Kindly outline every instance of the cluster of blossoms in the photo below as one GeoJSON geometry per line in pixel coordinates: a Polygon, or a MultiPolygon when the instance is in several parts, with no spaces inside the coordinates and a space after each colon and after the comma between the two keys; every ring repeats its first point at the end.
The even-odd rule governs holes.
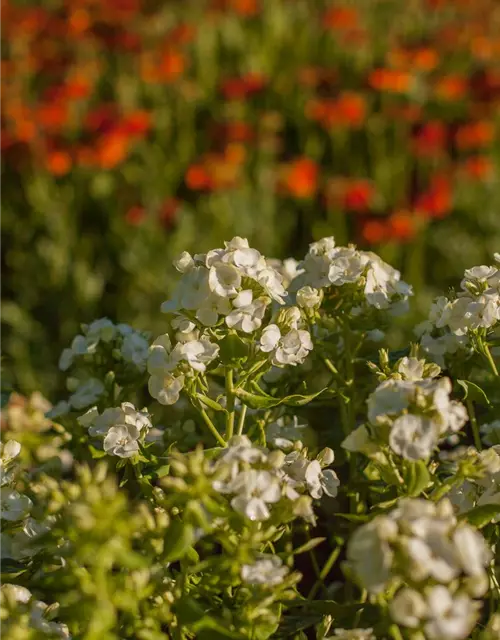
{"type": "Polygon", "coordinates": [[[59,402],[48,414],[52,417],[63,415],[72,410],[81,410],[99,401],[106,392],[106,388],[101,378],[111,369],[123,365],[123,380],[134,379],[136,374],[145,371],[149,352],[149,341],[145,334],[135,330],[127,324],[115,324],[107,318],[102,318],[82,326],[83,332],[74,338],[70,347],[63,350],[59,362],[59,368],[63,371],[73,368],[77,374],[67,379],[68,390],[72,392],[68,400],[59,402]]]}
{"type": "Polygon", "coordinates": [[[48,605],[44,602],[35,599],[29,589],[15,584],[3,583],[0,590],[0,607],[3,630],[7,637],[10,631],[15,635],[9,637],[31,637],[30,629],[37,632],[37,636],[66,639],[71,638],[67,625],[57,622],[53,619],[57,612],[58,605],[48,605]],[[23,635],[16,635],[23,632],[23,635]]]}
{"type": "MultiPolygon", "coordinates": [[[[500,507],[500,445],[496,445],[490,448],[479,452],[474,447],[459,448],[451,452],[443,452],[439,455],[443,461],[442,469],[454,483],[448,495],[459,514],[465,513],[476,507],[481,507],[487,505],[496,505],[500,507]]],[[[498,514],[495,518],[492,514],[492,521],[497,522],[500,518],[498,514]]]]}
{"type": "Polygon", "coordinates": [[[390,613],[396,623],[413,630],[423,630],[428,640],[461,640],[467,637],[477,620],[480,606],[474,599],[482,597],[488,589],[489,582],[486,569],[492,557],[491,552],[481,534],[466,522],[457,522],[451,502],[445,499],[436,504],[422,499],[402,499],[396,509],[385,515],[380,515],[355,531],[348,544],[348,564],[360,584],[371,594],[378,594],[389,588],[398,589],[390,605],[390,613]]]}
{"type": "Polygon", "coordinates": [[[414,378],[404,380],[392,378],[383,381],[368,398],[368,425],[359,427],[344,440],[342,446],[350,451],[359,451],[369,455],[377,445],[388,445],[392,451],[406,459],[414,461],[428,459],[440,441],[447,436],[458,432],[467,423],[467,413],[463,404],[450,398],[452,388],[451,381],[447,378],[431,379],[415,379],[417,371],[423,371],[423,364],[414,358],[406,358],[405,368],[414,372],[414,378]]]}
{"type": "MultiPolygon", "coordinates": [[[[439,363],[443,363],[446,355],[450,355],[462,350],[471,350],[471,336],[484,336],[496,328],[500,320],[500,267],[482,265],[465,270],[460,286],[461,290],[449,298],[444,296],[438,297],[433,303],[430,310],[428,320],[420,324],[417,328],[422,347],[429,355],[439,363]]],[[[495,254],[495,260],[500,263],[500,254],[495,254]]]]}
{"type": "Polygon", "coordinates": [[[193,257],[185,251],[175,262],[175,266],[183,275],[171,299],[162,305],[162,310],[167,313],[187,313],[195,318],[205,327],[215,327],[222,320],[228,328],[233,328],[244,333],[251,333],[260,327],[267,308],[272,300],[284,305],[285,292],[282,275],[255,249],[250,248],[247,239],[236,237],[225,243],[225,248],[214,249],[205,254],[197,254],[193,257]]]}
{"type": "Polygon", "coordinates": [[[401,280],[401,274],[374,253],[358,250],[352,244],[346,247],[336,246],[333,237],[328,237],[310,245],[309,251],[299,266],[299,274],[292,284],[297,294],[297,302],[303,306],[313,307],[321,303],[321,289],[327,298],[334,292],[331,288],[347,287],[349,301],[345,303],[352,305],[351,314],[358,315],[367,307],[388,311],[395,316],[404,313],[408,307],[408,298],[412,293],[411,286],[401,280]]]}
{"type": "Polygon", "coordinates": [[[222,452],[214,464],[213,471],[217,476],[212,485],[219,493],[231,495],[231,507],[253,521],[264,521],[271,517],[271,506],[286,500],[292,507],[291,512],[295,516],[301,516],[310,521],[315,521],[310,500],[320,498],[324,495],[336,497],[339,481],[334,471],[324,468],[333,463],[334,457],[332,449],[325,449],[313,460],[308,458],[306,449],[296,442],[293,450],[286,454],[280,450],[271,451],[266,448],[255,446],[247,436],[236,436],[229,442],[229,446],[222,452]]]}
{"type": "Polygon", "coordinates": [[[107,408],[101,414],[95,406],[78,418],[79,425],[88,428],[88,432],[91,437],[102,439],[102,447],[107,454],[117,456],[121,458],[130,458],[139,452],[139,443],[144,441],[145,436],[152,427],[149,415],[146,410],[138,411],[130,402],[123,402],[119,407],[107,408]]]}

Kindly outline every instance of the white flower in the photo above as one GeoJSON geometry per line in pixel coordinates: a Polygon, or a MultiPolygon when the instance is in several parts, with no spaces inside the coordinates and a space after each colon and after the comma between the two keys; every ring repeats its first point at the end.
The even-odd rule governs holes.
{"type": "Polygon", "coordinates": [[[275,270],[269,267],[266,267],[258,272],[256,276],[257,281],[264,289],[265,293],[269,295],[274,300],[280,304],[284,304],[283,296],[286,296],[286,291],[283,286],[281,275],[275,270]]]}
{"type": "Polygon", "coordinates": [[[71,408],[69,402],[65,401],[60,401],[55,405],[48,411],[44,414],[47,418],[52,419],[65,415],[70,412],[71,408]]]}
{"type": "Polygon", "coordinates": [[[165,373],[174,370],[177,366],[180,359],[178,351],[174,353],[172,351],[172,346],[168,334],[165,334],[158,337],[153,343],[150,348],[147,364],[147,369],[150,374],[154,376],[160,376],[165,373]]]}
{"type": "Polygon", "coordinates": [[[75,409],[82,409],[90,405],[95,403],[104,392],[105,390],[104,384],[96,378],[91,378],[80,384],[79,385],[74,393],[69,397],[69,404],[75,409]]]}
{"type": "Polygon", "coordinates": [[[313,348],[313,344],[309,332],[305,330],[295,329],[291,329],[280,339],[276,348],[272,362],[276,365],[290,365],[294,366],[302,363],[313,348]]]}
{"type": "Polygon", "coordinates": [[[209,287],[212,292],[221,297],[235,296],[236,295],[241,284],[241,274],[235,266],[220,262],[213,264],[210,268],[208,278],[209,287]]]}
{"type": "Polygon", "coordinates": [[[281,449],[288,449],[292,447],[294,442],[301,439],[301,431],[307,428],[307,424],[299,424],[298,417],[294,415],[291,419],[291,423],[286,421],[284,417],[279,418],[274,422],[268,425],[266,432],[266,439],[272,445],[281,449]]]}
{"type": "Polygon", "coordinates": [[[279,328],[276,324],[271,324],[266,327],[263,331],[261,336],[259,345],[261,350],[262,351],[267,353],[272,351],[276,348],[281,337],[281,332],[279,328]]]}
{"type": "Polygon", "coordinates": [[[377,516],[374,520],[356,529],[350,539],[347,550],[347,559],[355,574],[363,586],[370,592],[375,594],[383,591],[391,576],[391,570],[394,554],[388,542],[392,538],[397,534],[397,524],[384,516],[377,516]]]}
{"type": "Polygon", "coordinates": [[[231,313],[226,316],[225,321],[228,327],[240,330],[246,333],[251,333],[260,327],[267,307],[266,303],[262,300],[258,299],[248,304],[239,305],[244,299],[239,297],[246,292],[241,292],[238,297],[233,300],[233,304],[236,308],[231,313]]]}
{"type": "Polygon", "coordinates": [[[184,385],[184,375],[175,376],[169,373],[165,373],[165,375],[161,376],[154,375],[149,378],[148,385],[149,393],[161,404],[166,405],[170,405],[174,404],[178,401],[180,393],[184,385]]]}
{"type": "Polygon", "coordinates": [[[338,489],[340,482],[335,472],[329,469],[322,471],[319,460],[315,460],[310,462],[305,472],[305,481],[310,495],[315,499],[320,499],[324,492],[327,496],[334,497],[337,495],[338,489]]]}
{"type": "Polygon", "coordinates": [[[1,592],[8,594],[18,603],[27,604],[32,597],[31,592],[26,588],[19,585],[12,584],[8,583],[4,583],[1,587],[1,592]]]}
{"type": "Polygon", "coordinates": [[[463,594],[452,596],[449,590],[440,584],[431,588],[427,594],[428,620],[424,627],[428,640],[463,640],[468,636],[476,621],[478,605],[471,600],[467,595],[463,594]]]}
{"type": "Polygon", "coordinates": [[[228,315],[232,309],[231,303],[228,297],[222,297],[215,293],[213,293],[207,296],[196,312],[196,318],[205,326],[213,326],[217,324],[220,315],[228,315]]]}
{"type": "Polygon", "coordinates": [[[453,543],[457,554],[464,572],[470,576],[482,576],[485,572],[485,568],[491,559],[491,552],[481,534],[470,526],[466,525],[458,526],[453,535],[453,543]]]}
{"type": "Polygon", "coordinates": [[[97,343],[102,340],[104,342],[110,342],[115,337],[116,331],[115,325],[107,318],[102,318],[92,322],[86,329],[86,337],[89,344],[97,343]]]}
{"type": "Polygon", "coordinates": [[[193,369],[200,372],[204,372],[206,370],[206,366],[212,362],[217,356],[219,352],[219,346],[204,338],[200,340],[195,340],[183,343],[177,346],[179,349],[180,358],[186,360],[193,369]]]}
{"type": "Polygon", "coordinates": [[[246,564],[241,567],[241,577],[244,583],[254,585],[260,585],[270,587],[280,584],[288,573],[288,568],[283,565],[281,558],[275,555],[267,555],[263,554],[257,559],[255,563],[251,565],[246,564]]]}
{"type": "Polygon", "coordinates": [[[17,457],[21,451],[21,447],[20,443],[15,440],[9,440],[5,443],[0,443],[0,470],[1,470],[17,457]]]}
{"type": "Polygon", "coordinates": [[[399,591],[391,602],[389,608],[392,619],[397,623],[407,627],[414,628],[419,627],[427,612],[427,605],[422,595],[413,589],[404,588],[399,591]]]}
{"type": "Polygon", "coordinates": [[[231,501],[231,506],[237,511],[243,514],[251,520],[256,521],[266,520],[271,516],[267,505],[275,503],[279,501],[281,496],[281,489],[277,478],[267,471],[259,471],[251,469],[249,470],[240,472],[229,485],[228,492],[237,494],[231,501]]]}
{"type": "Polygon", "coordinates": [[[62,639],[67,639],[71,638],[68,628],[65,624],[52,621],[49,621],[45,616],[48,608],[47,604],[41,601],[32,601],[31,604],[30,619],[30,623],[32,627],[46,635],[56,636],[62,639]]]}
{"type": "Polygon", "coordinates": [[[218,459],[219,463],[245,462],[249,464],[254,464],[258,462],[265,462],[267,459],[267,450],[254,446],[251,440],[247,436],[243,435],[241,436],[235,436],[228,442],[228,446],[221,453],[218,459]]]}
{"type": "Polygon", "coordinates": [[[397,370],[402,376],[404,380],[408,380],[412,381],[417,380],[422,380],[424,372],[425,360],[420,360],[416,358],[410,357],[404,357],[399,362],[397,370]]]}
{"type": "Polygon", "coordinates": [[[374,392],[368,397],[368,417],[370,421],[375,424],[386,419],[388,416],[398,414],[408,407],[411,397],[411,393],[413,388],[410,382],[388,379],[380,384],[374,392]]]}
{"type": "Polygon", "coordinates": [[[469,321],[469,325],[470,329],[487,328],[493,327],[500,318],[500,297],[497,295],[483,295],[470,302],[467,308],[467,313],[469,321]]]}
{"type": "Polygon", "coordinates": [[[194,267],[194,261],[190,253],[184,250],[173,262],[174,267],[181,273],[185,273],[194,267]]]}
{"type": "Polygon", "coordinates": [[[89,428],[94,424],[96,419],[99,415],[99,412],[96,406],[94,406],[87,410],[87,412],[81,416],[78,417],[77,420],[78,423],[85,428],[89,428]]]}
{"type": "Polygon", "coordinates": [[[423,540],[416,537],[409,538],[404,546],[409,560],[408,573],[413,579],[418,581],[423,580],[430,576],[436,580],[443,583],[447,583],[454,579],[460,572],[460,568],[453,544],[447,539],[439,529],[439,524],[431,521],[428,526],[432,528],[427,533],[423,540]]]}
{"type": "Polygon", "coordinates": [[[376,636],[373,634],[373,628],[362,628],[344,629],[340,628],[334,630],[334,636],[330,638],[326,638],[323,640],[376,640],[376,636]]]}
{"type": "Polygon", "coordinates": [[[389,436],[389,442],[392,449],[399,455],[410,460],[419,460],[429,458],[436,443],[436,437],[434,423],[427,418],[420,416],[409,414],[405,414],[396,419],[393,424],[389,436]]]}
{"type": "Polygon", "coordinates": [[[303,308],[310,309],[318,308],[320,305],[322,300],[322,296],[321,291],[315,288],[308,286],[304,286],[299,289],[297,293],[297,302],[298,306],[303,308]]]}
{"type": "Polygon", "coordinates": [[[11,521],[18,521],[23,519],[30,511],[33,505],[31,500],[26,496],[13,489],[6,487],[2,487],[0,490],[0,519],[11,521]]]}
{"type": "Polygon", "coordinates": [[[134,332],[125,336],[121,348],[121,352],[123,359],[127,362],[135,365],[141,371],[145,369],[149,351],[149,344],[145,337],[143,337],[139,332],[134,332]]]}
{"type": "Polygon", "coordinates": [[[484,424],[480,427],[480,430],[484,443],[490,446],[499,445],[500,443],[500,419],[494,421],[490,423],[484,424]]]}
{"type": "Polygon", "coordinates": [[[106,452],[111,455],[115,455],[122,458],[128,458],[134,455],[138,452],[139,448],[138,440],[139,432],[134,426],[124,424],[122,425],[117,425],[110,428],[105,438],[104,437],[103,447],[106,452]]]}

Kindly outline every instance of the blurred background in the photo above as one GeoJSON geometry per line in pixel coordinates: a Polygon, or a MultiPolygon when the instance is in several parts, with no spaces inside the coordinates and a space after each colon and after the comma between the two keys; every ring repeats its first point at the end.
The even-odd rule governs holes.
{"type": "Polygon", "coordinates": [[[57,358],[82,323],[103,316],[158,333],[165,329],[159,306],[176,279],[170,261],[182,250],[202,252],[238,234],[271,258],[302,257],[310,241],[326,235],[376,251],[402,271],[417,290],[412,323],[422,317],[432,296],[457,282],[464,267],[487,262],[500,247],[499,120],[500,92],[500,3],[496,0],[189,0],[4,0],[2,44],[2,322],[4,383],[24,393],[37,389],[52,396],[61,386],[57,358]]]}

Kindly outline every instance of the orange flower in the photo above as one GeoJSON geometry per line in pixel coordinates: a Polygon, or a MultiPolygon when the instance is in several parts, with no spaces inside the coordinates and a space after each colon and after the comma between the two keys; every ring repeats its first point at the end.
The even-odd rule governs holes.
{"type": "Polygon", "coordinates": [[[494,164],[490,158],[483,156],[469,157],[463,164],[462,168],[465,175],[470,178],[477,180],[483,180],[492,176],[494,171],[494,164]]]}
{"type": "Polygon", "coordinates": [[[70,154],[68,152],[60,150],[55,150],[48,153],[46,159],[46,166],[49,172],[58,177],[65,175],[71,170],[72,162],[70,154]]]}
{"type": "Polygon", "coordinates": [[[493,123],[486,121],[481,121],[464,125],[457,130],[456,137],[456,143],[458,148],[462,150],[488,146],[493,140],[495,132],[493,123]]]}
{"type": "Polygon", "coordinates": [[[365,98],[361,95],[353,92],[345,92],[335,100],[328,99],[322,100],[311,100],[306,105],[305,112],[307,117],[318,122],[326,128],[331,128],[335,126],[354,127],[359,127],[365,122],[367,109],[365,98]]]}
{"type": "Polygon", "coordinates": [[[112,132],[103,136],[98,142],[96,153],[97,161],[99,165],[102,169],[111,169],[117,166],[126,158],[128,150],[128,143],[127,138],[121,132],[112,132]]]}
{"type": "Polygon", "coordinates": [[[142,79],[148,83],[167,83],[174,82],[184,72],[186,64],[183,54],[171,48],[167,49],[158,60],[154,52],[146,52],[141,55],[140,60],[140,74],[142,79]]]}
{"type": "Polygon", "coordinates": [[[70,32],[74,34],[80,34],[84,32],[89,28],[90,24],[90,18],[88,13],[85,9],[81,8],[76,8],[72,10],[68,18],[68,24],[70,32]]]}
{"type": "Polygon", "coordinates": [[[36,117],[42,127],[52,131],[60,131],[67,123],[69,114],[67,106],[64,102],[60,101],[58,102],[43,104],[36,110],[36,117]]]}
{"type": "Polygon", "coordinates": [[[391,66],[400,69],[408,70],[413,68],[419,71],[426,72],[432,71],[437,65],[439,61],[438,53],[433,49],[429,47],[423,47],[413,50],[397,48],[389,52],[388,57],[388,61],[391,66]]]}
{"type": "Polygon", "coordinates": [[[388,236],[388,232],[386,224],[381,220],[371,219],[362,223],[361,230],[361,236],[368,244],[377,244],[386,240],[388,236]]]}
{"type": "Polygon", "coordinates": [[[342,6],[340,7],[332,7],[323,15],[322,22],[324,28],[336,31],[346,31],[354,29],[359,26],[359,15],[357,10],[353,7],[342,6]]]}
{"type": "Polygon", "coordinates": [[[416,232],[415,219],[409,212],[403,211],[396,212],[391,215],[388,220],[389,234],[391,238],[403,242],[411,241],[415,236],[416,232]]]}
{"type": "Polygon", "coordinates": [[[288,194],[300,199],[312,197],[315,193],[317,188],[318,172],[318,167],[314,161],[308,158],[304,157],[285,165],[282,175],[281,185],[288,194]]]}
{"type": "Polygon", "coordinates": [[[372,71],[369,76],[369,83],[372,88],[379,91],[384,91],[392,93],[407,93],[411,88],[413,79],[410,73],[402,71],[380,68],[372,71]]]}
{"type": "Polygon", "coordinates": [[[452,74],[441,77],[434,83],[434,89],[437,97],[441,99],[451,101],[463,98],[467,90],[467,82],[465,78],[456,74],[452,74]]]}

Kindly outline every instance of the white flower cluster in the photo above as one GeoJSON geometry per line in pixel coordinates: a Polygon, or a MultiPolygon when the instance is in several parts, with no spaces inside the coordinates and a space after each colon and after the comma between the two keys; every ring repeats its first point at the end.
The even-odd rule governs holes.
{"type": "MultiPolygon", "coordinates": [[[[433,303],[430,310],[428,320],[417,327],[417,332],[420,336],[421,346],[428,354],[440,364],[444,362],[445,355],[454,353],[469,346],[468,333],[480,330],[491,330],[497,326],[500,319],[500,269],[496,266],[489,266],[481,265],[466,270],[460,285],[461,289],[454,298],[438,297],[433,303]]],[[[500,254],[495,254],[495,259],[500,263],[500,254]]]]}
{"type": "Polygon", "coordinates": [[[481,425],[480,430],[482,437],[483,442],[489,446],[500,445],[500,419],[492,422],[481,425]]]}
{"type": "Polygon", "coordinates": [[[253,564],[244,564],[241,569],[241,578],[244,583],[251,585],[258,585],[264,587],[272,587],[282,583],[289,572],[288,568],[284,566],[280,557],[276,555],[266,554],[260,554],[253,564]]]}
{"type": "Polygon", "coordinates": [[[278,318],[278,324],[270,324],[263,330],[259,343],[259,347],[262,352],[268,353],[272,364],[275,366],[280,367],[287,365],[295,366],[303,363],[309,353],[313,348],[311,337],[308,331],[300,328],[302,319],[300,311],[297,307],[289,307],[278,318]]]}
{"type": "Polygon", "coordinates": [[[70,347],[63,350],[59,362],[59,367],[62,371],[66,371],[75,363],[75,359],[96,354],[100,344],[107,345],[112,351],[113,356],[117,361],[121,360],[136,367],[141,371],[145,369],[149,346],[148,341],[145,336],[128,325],[121,323],[116,325],[106,317],[93,321],[90,325],[83,325],[83,333],[76,336],[73,340],[70,347]]]}
{"type": "Polygon", "coordinates": [[[20,444],[16,440],[11,440],[6,443],[0,445],[0,482],[1,486],[0,491],[0,519],[4,521],[13,522],[17,522],[23,520],[29,513],[33,505],[29,497],[20,493],[14,488],[16,472],[16,459],[20,452],[21,448],[20,444]]]}
{"type": "Polygon", "coordinates": [[[345,439],[342,445],[346,450],[365,452],[370,443],[384,445],[388,444],[395,453],[409,460],[417,460],[428,459],[441,439],[460,430],[467,422],[467,413],[463,404],[450,399],[451,383],[448,378],[415,380],[400,380],[391,378],[381,383],[368,399],[368,418],[370,425],[367,429],[364,425],[359,427],[345,439]]]}
{"type": "Polygon", "coordinates": [[[460,640],[466,637],[477,619],[478,604],[472,599],[484,596],[489,584],[486,568],[491,559],[491,552],[481,534],[466,522],[457,522],[451,502],[446,499],[437,504],[423,499],[402,499],[394,510],[387,515],[378,516],[355,531],[348,544],[348,564],[361,585],[374,595],[393,585],[410,584],[411,588],[405,586],[398,591],[391,605],[391,614],[396,623],[412,629],[423,629],[430,640],[460,640]]]}
{"type": "Polygon", "coordinates": [[[325,449],[312,461],[307,456],[307,450],[298,448],[286,455],[280,451],[270,451],[265,448],[256,446],[245,436],[236,436],[229,442],[229,446],[221,454],[215,463],[213,471],[216,475],[213,485],[214,489],[220,493],[232,495],[231,506],[237,511],[253,521],[262,521],[271,518],[270,507],[283,500],[292,504],[292,512],[307,519],[312,519],[311,499],[318,499],[323,495],[336,496],[339,482],[334,471],[324,468],[332,463],[334,458],[332,449],[325,449]]]}
{"type": "MultiPolygon", "coordinates": [[[[374,253],[358,250],[352,244],[347,247],[336,246],[334,237],[327,237],[310,245],[309,251],[299,266],[301,272],[293,283],[294,290],[301,291],[297,301],[300,306],[313,307],[320,303],[319,290],[331,287],[354,286],[366,306],[389,311],[395,315],[406,312],[408,305],[408,298],[412,293],[411,286],[401,280],[400,273],[374,253]]],[[[354,315],[361,313],[363,304],[351,310],[354,315]]],[[[350,296],[354,296],[351,289],[350,296]]]]}
{"type": "Polygon", "coordinates": [[[103,440],[103,449],[107,454],[125,458],[131,457],[138,453],[140,441],[143,441],[147,433],[152,427],[149,414],[145,410],[139,411],[130,402],[124,402],[119,407],[107,408],[100,414],[96,407],[92,407],[83,415],[78,418],[78,423],[88,429],[89,435],[103,440]]]}
{"type": "Polygon", "coordinates": [[[167,405],[175,404],[184,385],[186,378],[204,372],[209,364],[218,356],[219,346],[203,335],[200,335],[194,324],[189,322],[178,325],[178,333],[184,333],[185,337],[173,347],[169,335],[165,334],[157,338],[151,347],[147,365],[148,372],[150,376],[148,383],[150,394],[162,404],[167,405]]]}
{"type": "Polygon", "coordinates": [[[193,256],[185,252],[173,263],[183,275],[171,299],[162,305],[162,310],[167,313],[178,313],[187,312],[187,316],[192,315],[204,326],[213,327],[223,319],[227,327],[246,333],[251,333],[260,327],[267,308],[272,300],[284,305],[285,290],[283,286],[283,277],[256,249],[250,248],[247,239],[236,237],[225,243],[225,247],[212,250],[205,254],[197,254],[193,256]]]}
{"type": "Polygon", "coordinates": [[[5,583],[1,586],[0,593],[0,605],[2,609],[16,607],[29,614],[29,623],[31,628],[40,635],[67,639],[71,638],[68,628],[65,624],[54,621],[52,618],[58,607],[57,605],[48,605],[41,601],[34,599],[32,594],[27,588],[13,584],[5,583]]]}
{"type": "MultiPolygon", "coordinates": [[[[462,482],[453,486],[447,495],[459,513],[464,513],[473,508],[488,505],[500,505],[500,445],[496,445],[491,448],[479,452],[471,446],[465,450],[453,452],[453,458],[447,466],[450,477],[466,477],[462,482]]],[[[500,521],[500,516],[492,517],[492,522],[500,521]]]]}

